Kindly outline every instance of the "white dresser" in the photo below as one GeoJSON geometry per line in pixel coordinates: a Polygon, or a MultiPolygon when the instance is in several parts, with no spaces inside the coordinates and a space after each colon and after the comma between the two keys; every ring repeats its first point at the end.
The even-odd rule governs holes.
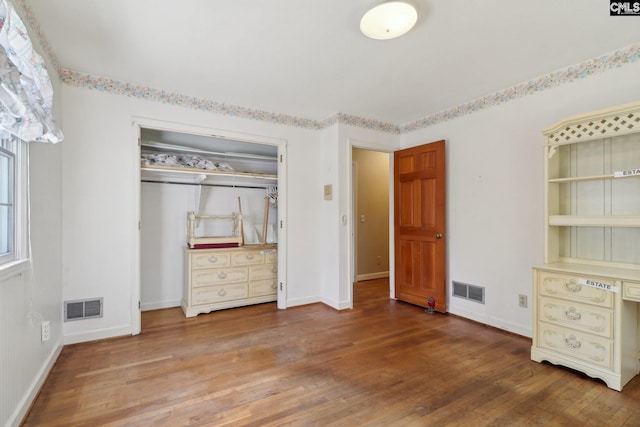
{"type": "Polygon", "coordinates": [[[534,268],[534,333],[531,359],[539,362],[544,360],[578,370],[592,377],[602,379],[611,388],[620,391],[624,385],[638,373],[637,302],[625,298],[625,292],[637,293],[636,300],[640,300],[640,272],[624,269],[593,267],[582,265],[556,263],[534,268]]]}
{"type": "Polygon", "coordinates": [[[567,119],[545,130],[545,265],[534,267],[534,310],[532,360],[540,362],[544,360],[578,370],[606,382],[609,387],[619,391],[639,372],[638,305],[640,298],[640,102],[567,119]]]}
{"type": "Polygon", "coordinates": [[[185,275],[182,308],[187,317],[191,317],[201,313],[207,313],[215,310],[273,301],[277,301],[277,245],[248,245],[236,248],[208,249],[185,249],[185,275]]]}

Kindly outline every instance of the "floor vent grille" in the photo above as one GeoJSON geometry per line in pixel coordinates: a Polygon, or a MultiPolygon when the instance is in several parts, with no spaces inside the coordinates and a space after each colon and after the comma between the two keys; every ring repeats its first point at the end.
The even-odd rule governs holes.
{"type": "Polygon", "coordinates": [[[94,299],[67,301],[64,302],[64,321],[82,320],[92,318],[103,317],[103,298],[92,298],[94,299]]]}
{"type": "Polygon", "coordinates": [[[477,302],[484,304],[485,302],[485,288],[478,286],[455,281],[452,281],[453,296],[458,297],[477,302]]]}

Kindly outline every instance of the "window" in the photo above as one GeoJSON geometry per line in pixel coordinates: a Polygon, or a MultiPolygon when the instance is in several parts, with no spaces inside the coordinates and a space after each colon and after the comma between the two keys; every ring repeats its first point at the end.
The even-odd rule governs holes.
{"type": "Polygon", "coordinates": [[[0,264],[14,259],[15,236],[14,223],[15,211],[14,194],[15,190],[14,185],[14,174],[15,154],[3,148],[0,148],[0,264]]]}
{"type": "Polygon", "coordinates": [[[28,220],[26,206],[27,200],[26,187],[27,168],[26,155],[26,143],[15,140],[1,140],[0,145],[0,265],[19,260],[26,257],[26,243],[27,239],[26,226],[28,220]]]}

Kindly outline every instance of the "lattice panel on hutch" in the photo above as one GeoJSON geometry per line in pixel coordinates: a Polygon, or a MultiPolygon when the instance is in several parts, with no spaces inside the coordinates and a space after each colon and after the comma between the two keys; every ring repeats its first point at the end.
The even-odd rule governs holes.
{"type": "Polygon", "coordinates": [[[638,126],[640,126],[640,112],[628,112],[628,113],[586,122],[573,124],[548,135],[548,141],[551,143],[568,143],[577,141],[590,139],[636,131],[638,126]]]}

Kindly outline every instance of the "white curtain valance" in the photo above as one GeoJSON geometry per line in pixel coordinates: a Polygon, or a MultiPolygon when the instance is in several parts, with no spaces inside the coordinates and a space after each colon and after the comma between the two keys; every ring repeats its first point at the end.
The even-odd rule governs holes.
{"type": "Polygon", "coordinates": [[[35,141],[56,143],[62,141],[63,137],[62,132],[55,126],[52,115],[53,90],[50,79],[43,60],[38,53],[34,50],[25,26],[13,7],[7,0],[0,0],[0,138],[16,137],[27,142],[35,141]]]}

